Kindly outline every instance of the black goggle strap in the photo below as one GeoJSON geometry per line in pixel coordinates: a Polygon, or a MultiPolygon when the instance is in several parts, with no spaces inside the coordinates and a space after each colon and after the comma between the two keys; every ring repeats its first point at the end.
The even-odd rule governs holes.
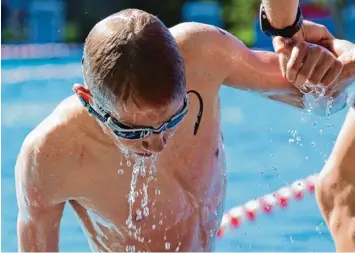
{"type": "Polygon", "coordinates": [[[108,119],[107,115],[103,116],[96,112],[92,107],[85,99],[80,96],[78,96],[80,101],[81,101],[85,108],[86,107],[88,111],[88,112],[96,118],[100,120],[101,122],[106,123],[107,119],[108,119]]]}
{"type": "Polygon", "coordinates": [[[191,90],[187,92],[187,94],[192,93],[194,93],[197,97],[199,101],[200,107],[199,112],[197,116],[197,119],[195,123],[194,130],[194,135],[196,135],[200,124],[201,122],[202,117],[203,113],[203,102],[202,97],[198,92],[194,90],[191,90]]]}

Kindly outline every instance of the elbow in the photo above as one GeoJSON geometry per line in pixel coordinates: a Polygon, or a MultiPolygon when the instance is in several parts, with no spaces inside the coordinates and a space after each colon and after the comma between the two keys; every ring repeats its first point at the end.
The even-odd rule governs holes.
{"type": "Polygon", "coordinates": [[[338,178],[335,174],[333,170],[326,165],[318,176],[318,179],[316,184],[315,185],[315,195],[317,204],[326,222],[329,224],[330,220],[331,214],[334,208],[334,199],[336,196],[336,192],[337,186],[339,183],[338,178]]]}

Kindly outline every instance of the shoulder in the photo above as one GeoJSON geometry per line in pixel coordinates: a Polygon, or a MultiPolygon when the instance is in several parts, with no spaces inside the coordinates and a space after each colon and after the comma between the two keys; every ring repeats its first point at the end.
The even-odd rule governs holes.
{"type": "Polygon", "coordinates": [[[188,80],[198,80],[194,82],[204,86],[205,88],[206,76],[208,76],[208,81],[214,84],[206,86],[210,91],[214,86],[216,91],[218,91],[221,85],[235,68],[236,65],[241,65],[246,58],[248,58],[248,54],[250,51],[240,40],[228,32],[220,28],[211,25],[193,22],[188,22],[179,24],[171,28],[170,30],[176,41],[180,51],[184,59],[188,80]]]}
{"type": "Polygon", "coordinates": [[[222,35],[226,35],[225,31],[215,26],[207,24],[195,22],[184,22],[179,24],[178,24],[170,28],[170,31],[173,35],[175,39],[179,41],[181,40],[186,41],[186,39],[192,39],[201,38],[205,36],[217,35],[218,34],[222,35]]]}
{"type": "Polygon", "coordinates": [[[171,28],[170,27],[170,31],[177,42],[180,48],[184,49],[189,47],[193,47],[194,49],[203,48],[208,48],[211,50],[216,49],[220,52],[227,51],[231,46],[235,50],[237,46],[243,47],[244,45],[240,40],[228,32],[218,27],[211,25],[202,23],[194,22],[185,22],[177,25],[171,28]]]}
{"type": "Polygon", "coordinates": [[[75,148],[73,138],[73,134],[63,113],[63,104],[61,104],[45,119],[25,137],[18,156],[15,169],[16,173],[16,186],[19,196],[35,203],[44,205],[54,204],[64,182],[70,172],[70,170],[74,165],[73,159],[69,159],[75,148]]]}

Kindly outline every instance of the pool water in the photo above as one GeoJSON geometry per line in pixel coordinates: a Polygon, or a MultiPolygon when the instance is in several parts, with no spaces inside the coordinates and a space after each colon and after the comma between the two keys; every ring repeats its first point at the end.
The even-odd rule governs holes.
{"type": "MultiPolygon", "coordinates": [[[[296,180],[318,172],[322,167],[330,152],[346,114],[347,108],[329,118],[321,118],[247,92],[224,87],[220,91],[222,106],[222,122],[227,160],[228,184],[225,206],[226,210],[244,203],[249,200],[276,190],[291,183],[296,180]]],[[[72,83],[81,81],[79,59],[65,60],[9,61],[2,61],[2,178],[2,218],[2,251],[17,251],[16,227],[17,211],[14,177],[14,164],[24,137],[64,98],[72,94],[72,83]]],[[[284,210],[277,209],[269,215],[260,214],[254,222],[247,222],[236,229],[231,230],[216,241],[216,251],[335,251],[334,245],[315,202],[314,196],[308,194],[302,201],[291,201],[289,206],[284,210]]],[[[66,206],[60,232],[60,250],[74,252],[91,251],[73,211],[66,206]]]]}

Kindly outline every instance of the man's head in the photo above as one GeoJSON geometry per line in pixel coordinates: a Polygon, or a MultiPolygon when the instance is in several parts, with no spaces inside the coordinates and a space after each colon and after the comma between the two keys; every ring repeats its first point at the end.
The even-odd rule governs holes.
{"type": "MultiPolygon", "coordinates": [[[[176,43],[169,31],[159,19],[152,15],[140,10],[128,9],[112,15],[97,23],[90,32],[84,45],[83,74],[87,87],[84,91],[90,98],[90,103],[96,109],[102,107],[101,114],[106,112],[113,118],[124,124],[132,126],[150,126],[156,128],[169,120],[183,109],[186,92],[184,65],[183,60],[176,43]]],[[[165,144],[166,138],[163,131],[159,134],[153,135],[139,141],[129,142],[119,139],[122,143],[137,152],[159,152],[165,144]]]]}

